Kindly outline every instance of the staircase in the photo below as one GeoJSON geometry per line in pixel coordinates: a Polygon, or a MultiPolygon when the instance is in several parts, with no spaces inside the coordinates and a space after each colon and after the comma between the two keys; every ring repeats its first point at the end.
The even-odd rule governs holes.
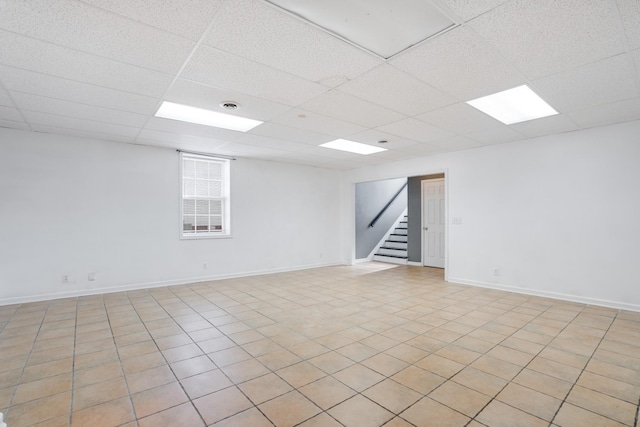
{"type": "Polygon", "coordinates": [[[407,264],[408,258],[407,238],[408,228],[408,216],[405,215],[398,225],[378,249],[373,258],[373,260],[398,264],[407,264]]]}

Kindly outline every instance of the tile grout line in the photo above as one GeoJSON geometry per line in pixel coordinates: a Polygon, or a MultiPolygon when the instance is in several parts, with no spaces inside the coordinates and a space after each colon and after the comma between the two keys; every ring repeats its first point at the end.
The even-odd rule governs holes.
{"type": "MultiPolygon", "coordinates": [[[[550,426],[554,422],[560,411],[566,402],[567,399],[577,384],[580,378],[593,357],[593,356],[597,350],[614,323],[617,318],[619,314],[620,310],[617,310],[615,315],[612,319],[609,325],[591,354],[588,359],[577,378],[573,382],[569,390],[565,396],[553,417],[550,423],[550,426]]],[[[611,420],[612,419],[601,414],[595,413],[603,417],[611,420]]],[[[585,310],[589,306],[585,306],[581,313],[585,311],[585,310]]]]}

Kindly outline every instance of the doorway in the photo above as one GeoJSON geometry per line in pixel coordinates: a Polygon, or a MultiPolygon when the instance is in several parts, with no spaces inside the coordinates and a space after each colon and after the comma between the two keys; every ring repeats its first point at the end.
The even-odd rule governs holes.
{"type": "Polygon", "coordinates": [[[445,194],[445,181],[443,177],[436,179],[430,179],[421,181],[422,209],[421,221],[422,261],[422,266],[431,267],[444,268],[446,256],[445,240],[446,232],[446,218],[445,207],[446,203],[445,194]]]}

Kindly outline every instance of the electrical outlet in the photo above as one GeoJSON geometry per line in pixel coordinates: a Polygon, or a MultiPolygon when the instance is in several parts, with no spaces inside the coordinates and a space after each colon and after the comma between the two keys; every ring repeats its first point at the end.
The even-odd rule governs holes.
{"type": "Polygon", "coordinates": [[[207,268],[207,263],[204,263],[203,265],[203,269],[206,270],[207,268]]]}
{"type": "Polygon", "coordinates": [[[70,281],[70,275],[68,274],[64,274],[62,277],[62,283],[69,283],[70,281]]]}
{"type": "Polygon", "coordinates": [[[493,275],[495,276],[499,276],[500,274],[499,268],[495,267],[493,270],[493,275]]]}
{"type": "Polygon", "coordinates": [[[88,275],[88,280],[91,281],[95,281],[96,279],[96,273],[94,272],[90,272],[88,275]]]}

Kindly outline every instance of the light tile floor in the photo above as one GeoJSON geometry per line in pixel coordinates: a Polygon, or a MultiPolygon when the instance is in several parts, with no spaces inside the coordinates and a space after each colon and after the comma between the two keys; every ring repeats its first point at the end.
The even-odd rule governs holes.
{"type": "Polygon", "coordinates": [[[517,427],[522,426],[637,426],[640,391],[640,313],[630,312],[447,283],[439,269],[368,263],[204,283],[0,307],[0,408],[9,427],[34,426],[214,426],[392,427],[419,426],[517,427]]]}

